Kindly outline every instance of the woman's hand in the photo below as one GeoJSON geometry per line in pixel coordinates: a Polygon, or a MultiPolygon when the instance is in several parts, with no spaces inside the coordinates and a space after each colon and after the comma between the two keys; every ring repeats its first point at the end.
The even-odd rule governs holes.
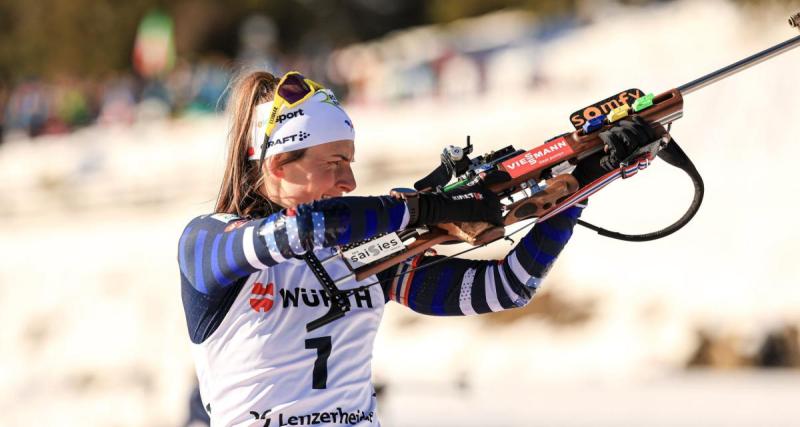
{"type": "Polygon", "coordinates": [[[601,166],[608,172],[620,166],[620,163],[632,154],[639,148],[648,144],[656,140],[657,138],[655,131],[646,121],[639,116],[632,116],[622,120],[618,124],[618,125],[599,134],[599,138],[603,141],[607,155],[600,159],[601,166]]]}
{"type": "Polygon", "coordinates": [[[600,133],[599,137],[603,142],[605,146],[604,152],[597,153],[587,157],[579,162],[573,174],[582,187],[611,171],[619,167],[621,162],[634,153],[637,149],[650,143],[657,139],[655,131],[646,121],[639,116],[632,116],[622,120],[614,127],[600,133]]]}

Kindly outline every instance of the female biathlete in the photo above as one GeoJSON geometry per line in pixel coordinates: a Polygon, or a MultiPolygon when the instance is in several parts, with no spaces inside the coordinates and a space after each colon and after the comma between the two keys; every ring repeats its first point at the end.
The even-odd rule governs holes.
{"type": "MultiPolygon", "coordinates": [[[[386,301],[392,300],[420,313],[445,316],[489,313],[526,305],[569,238],[582,208],[574,207],[534,227],[502,261],[478,261],[454,258],[411,272],[410,266],[422,267],[442,257],[422,255],[358,283],[353,279],[339,284],[340,289],[350,289],[381,280],[381,285],[360,289],[349,296],[352,309],[343,317],[307,333],[306,325],[329,311],[331,302],[303,255],[311,252],[319,259],[330,258],[334,247],[411,227],[452,222],[487,222],[501,225],[501,203],[492,193],[475,187],[456,197],[439,194],[422,194],[412,200],[389,196],[367,197],[342,197],[357,187],[350,165],[354,160],[354,125],[332,92],[294,72],[279,79],[266,72],[253,72],[239,79],[232,87],[229,105],[232,120],[227,163],[214,213],[191,220],[179,240],[179,256],[182,298],[203,404],[215,426],[270,425],[379,425],[370,364],[374,340],[386,301]]],[[[602,164],[616,163],[637,147],[655,139],[649,127],[641,121],[627,121],[614,132],[602,164]]],[[[597,155],[582,162],[574,173],[581,183],[589,182],[605,172],[597,155]]],[[[350,273],[343,260],[339,259],[324,266],[331,278],[338,278],[350,273]]]]}

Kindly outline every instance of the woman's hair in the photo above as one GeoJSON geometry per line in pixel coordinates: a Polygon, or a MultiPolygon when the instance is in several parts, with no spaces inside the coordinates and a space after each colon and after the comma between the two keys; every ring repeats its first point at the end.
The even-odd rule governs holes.
{"type": "MultiPolygon", "coordinates": [[[[242,217],[257,216],[266,216],[276,210],[276,205],[260,192],[265,178],[259,167],[260,162],[248,160],[253,116],[255,106],[272,100],[279,78],[267,72],[257,71],[243,74],[233,80],[230,85],[230,95],[227,107],[231,123],[228,139],[228,155],[222,182],[214,211],[218,213],[235,214],[242,217]]],[[[306,153],[304,149],[278,154],[280,164],[285,164],[299,159],[306,153]]]]}

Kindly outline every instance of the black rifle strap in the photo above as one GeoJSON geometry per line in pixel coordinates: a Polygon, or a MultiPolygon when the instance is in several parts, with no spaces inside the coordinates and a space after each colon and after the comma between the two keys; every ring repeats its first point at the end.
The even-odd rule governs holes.
{"type": "Polygon", "coordinates": [[[342,317],[350,310],[350,303],[347,292],[339,290],[334,281],[327,272],[322,264],[312,251],[308,250],[302,257],[311,270],[330,297],[331,306],[329,311],[321,317],[308,323],[306,327],[308,333],[342,317]]]}
{"type": "Polygon", "coordinates": [[[603,236],[625,241],[640,242],[656,240],[670,235],[684,226],[692,219],[699,209],[703,199],[704,193],[704,184],[702,178],[693,163],[675,141],[671,140],[666,146],[657,153],[658,156],[669,164],[682,170],[690,177],[694,186],[694,197],[689,207],[682,217],[671,225],[660,230],[653,232],[644,234],[634,235],[625,234],[608,230],[589,223],[579,219],[577,223],[594,231],[603,236]]]}

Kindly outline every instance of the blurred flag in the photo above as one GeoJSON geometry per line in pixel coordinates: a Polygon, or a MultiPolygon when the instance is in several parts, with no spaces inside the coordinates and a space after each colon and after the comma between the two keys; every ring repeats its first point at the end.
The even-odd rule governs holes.
{"type": "Polygon", "coordinates": [[[138,28],[133,53],[133,61],[134,69],[141,75],[145,77],[152,77],[161,75],[171,70],[175,63],[174,26],[171,17],[159,11],[152,11],[143,18],[138,28]]]}

